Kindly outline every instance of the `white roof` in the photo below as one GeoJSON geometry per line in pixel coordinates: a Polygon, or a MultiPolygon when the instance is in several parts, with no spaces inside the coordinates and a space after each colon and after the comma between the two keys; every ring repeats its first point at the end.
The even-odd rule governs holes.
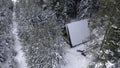
{"type": "Polygon", "coordinates": [[[88,26],[88,20],[86,19],[82,20],[73,22],[67,24],[66,27],[67,27],[70,38],[72,46],[78,45],[79,44],[85,42],[85,39],[87,42],[87,38],[90,34],[90,32],[88,26]]]}

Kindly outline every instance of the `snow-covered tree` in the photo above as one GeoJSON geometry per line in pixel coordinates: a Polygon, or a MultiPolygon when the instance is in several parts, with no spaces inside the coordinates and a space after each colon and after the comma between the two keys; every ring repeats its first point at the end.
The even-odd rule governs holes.
{"type": "Polygon", "coordinates": [[[90,22],[90,26],[92,30],[93,34],[93,35],[91,36],[95,38],[93,39],[96,44],[92,44],[97,47],[91,52],[95,52],[94,53],[96,59],[93,61],[95,61],[94,65],[95,63],[96,68],[105,68],[111,65],[112,68],[119,68],[120,66],[119,67],[120,59],[120,50],[119,52],[120,48],[120,22],[119,18],[120,19],[119,15],[120,13],[120,9],[119,5],[120,1],[118,0],[100,0],[99,3],[100,1],[99,11],[92,17],[91,18],[90,22]],[[97,39],[97,41],[94,40],[97,39]]]}

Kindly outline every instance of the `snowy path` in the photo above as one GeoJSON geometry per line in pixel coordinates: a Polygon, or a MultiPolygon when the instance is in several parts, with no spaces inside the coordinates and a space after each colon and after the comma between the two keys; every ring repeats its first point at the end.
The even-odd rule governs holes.
{"type": "Polygon", "coordinates": [[[16,15],[15,10],[16,0],[13,0],[14,4],[14,8],[13,17],[13,31],[12,29],[13,33],[15,42],[14,43],[15,47],[14,45],[15,48],[14,48],[17,53],[16,57],[15,55],[15,60],[16,60],[18,64],[18,68],[27,68],[26,58],[24,53],[22,49],[22,46],[20,40],[18,36],[18,24],[16,20],[16,15]]]}

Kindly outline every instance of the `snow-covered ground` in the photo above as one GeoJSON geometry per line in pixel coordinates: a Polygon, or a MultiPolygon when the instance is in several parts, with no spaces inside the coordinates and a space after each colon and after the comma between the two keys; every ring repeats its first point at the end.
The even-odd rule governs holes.
{"type": "MultiPolygon", "coordinates": [[[[82,44],[78,46],[73,48],[66,48],[65,51],[66,49],[66,53],[64,57],[64,58],[66,62],[66,65],[62,66],[62,68],[88,68],[89,65],[92,60],[92,55],[88,55],[84,56],[80,53],[82,52],[77,52],[77,50],[86,50],[87,48],[87,46],[83,44],[82,44]]],[[[75,42],[74,45],[82,42],[82,40],[84,40],[88,37],[86,36],[90,36],[89,35],[88,27],[85,27],[89,24],[85,22],[88,22],[85,20],[80,21],[72,22],[72,24],[69,24],[68,26],[68,30],[69,28],[70,30],[71,35],[75,35],[71,37],[73,38],[71,38],[72,40],[71,41],[75,42]],[[79,34],[74,34],[77,33],[79,34]],[[80,22],[82,23],[79,23],[80,22]],[[69,26],[70,25],[70,28],[69,26]],[[81,32],[78,32],[79,31],[81,32]]]]}
{"type": "Polygon", "coordinates": [[[86,46],[83,44],[74,48],[68,48],[66,49],[66,53],[64,57],[66,62],[66,65],[61,67],[64,68],[87,68],[90,63],[92,60],[92,55],[90,55],[84,56],[80,54],[82,53],[76,51],[79,50],[86,50],[86,46]]]}
{"type": "Polygon", "coordinates": [[[18,64],[18,68],[27,68],[26,58],[24,52],[23,53],[21,42],[19,41],[19,37],[16,35],[18,35],[17,26],[16,22],[14,22],[13,27],[13,32],[15,40],[14,44],[15,42],[14,46],[15,44],[14,48],[17,53],[16,57],[15,55],[15,60],[16,60],[18,64]]]}
{"type": "Polygon", "coordinates": [[[18,1],[16,0],[12,0],[14,3],[18,1]]]}
{"type": "MultiPolygon", "coordinates": [[[[12,29],[14,38],[15,41],[14,44],[15,45],[14,48],[17,53],[16,57],[15,55],[15,60],[17,63],[18,68],[27,68],[27,66],[25,54],[22,49],[22,43],[21,43],[19,38],[18,35],[18,24],[16,20],[16,15],[15,11],[13,13],[13,31],[12,29]]],[[[16,4],[16,0],[13,0],[15,6],[15,4],[16,4]]],[[[14,6],[14,10],[16,9],[15,8],[14,6]]]]}

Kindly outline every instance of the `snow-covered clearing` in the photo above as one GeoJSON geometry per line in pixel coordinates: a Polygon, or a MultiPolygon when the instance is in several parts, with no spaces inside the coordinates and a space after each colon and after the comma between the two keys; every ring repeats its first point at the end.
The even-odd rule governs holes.
{"type": "Polygon", "coordinates": [[[66,49],[66,53],[64,57],[66,62],[66,65],[61,67],[64,68],[87,68],[90,63],[92,60],[92,55],[90,55],[84,56],[80,54],[82,53],[76,51],[79,50],[85,50],[86,48],[86,47],[83,43],[83,45],[78,46],[74,48],[68,48],[66,49]]]}

